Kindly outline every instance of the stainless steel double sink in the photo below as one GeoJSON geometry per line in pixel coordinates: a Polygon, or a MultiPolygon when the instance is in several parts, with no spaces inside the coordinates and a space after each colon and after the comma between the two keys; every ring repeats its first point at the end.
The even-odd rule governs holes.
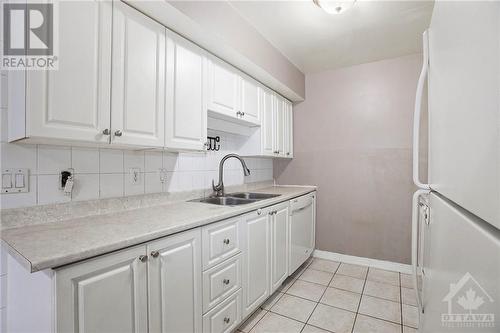
{"type": "Polygon", "coordinates": [[[199,202],[213,204],[217,205],[232,206],[247,204],[255,202],[262,200],[280,196],[280,194],[257,193],[247,192],[239,192],[237,193],[230,193],[220,197],[214,196],[206,198],[200,199],[190,200],[193,202],[199,202]]]}

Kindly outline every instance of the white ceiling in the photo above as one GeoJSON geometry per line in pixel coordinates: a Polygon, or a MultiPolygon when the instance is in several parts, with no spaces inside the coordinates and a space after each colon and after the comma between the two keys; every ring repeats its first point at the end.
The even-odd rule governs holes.
{"type": "Polygon", "coordinates": [[[429,25],[434,1],[368,1],[358,0],[353,8],[339,15],[329,15],[319,8],[310,0],[302,1],[231,1],[232,6],[252,25],[305,74],[416,53],[421,51],[421,34],[429,25]]]}

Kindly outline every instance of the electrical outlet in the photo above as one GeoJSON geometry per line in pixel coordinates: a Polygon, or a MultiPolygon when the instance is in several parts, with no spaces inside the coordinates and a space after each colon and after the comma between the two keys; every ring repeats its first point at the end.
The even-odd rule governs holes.
{"type": "Polygon", "coordinates": [[[130,168],[129,171],[130,176],[130,180],[131,184],[137,184],[141,182],[141,168],[130,168]]]}

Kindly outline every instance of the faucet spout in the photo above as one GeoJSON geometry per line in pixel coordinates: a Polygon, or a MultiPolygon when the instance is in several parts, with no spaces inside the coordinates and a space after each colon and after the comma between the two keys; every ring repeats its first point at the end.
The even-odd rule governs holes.
{"type": "Polygon", "coordinates": [[[223,173],[223,167],[226,160],[230,158],[235,158],[239,160],[242,166],[243,170],[244,176],[248,176],[250,175],[250,171],[242,157],[236,154],[226,154],[221,160],[219,164],[219,181],[217,185],[216,186],[213,179],[212,183],[212,187],[216,196],[223,196],[224,194],[223,173]]]}

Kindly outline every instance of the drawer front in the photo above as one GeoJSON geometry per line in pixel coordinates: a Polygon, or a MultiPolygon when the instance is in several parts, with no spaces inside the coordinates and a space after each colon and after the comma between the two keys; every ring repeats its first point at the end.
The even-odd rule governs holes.
{"type": "Polygon", "coordinates": [[[241,287],[241,255],[237,255],[237,256],[226,261],[208,270],[203,273],[203,312],[205,313],[241,287]]]}
{"type": "Polygon", "coordinates": [[[239,227],[239,218],[235,219],[231,219],[216,223],[203,227],[202,231],[203,261],[203,270],[213,267],[228,258],[240,252],[239,227]]]}
{"type": "Polygon", "coordinates": [[[300,209],[313,203],[313,198],[317,192],[313,192],[306,195],[290,200],[290,204],[291,212],[300,209]]]}
{"type": "Polygon", "coordinates": [[[231,332],[237,328],[241,320],[241,289],[233,295],[203,316],[203,333],[222,333],[231,332]]]}

